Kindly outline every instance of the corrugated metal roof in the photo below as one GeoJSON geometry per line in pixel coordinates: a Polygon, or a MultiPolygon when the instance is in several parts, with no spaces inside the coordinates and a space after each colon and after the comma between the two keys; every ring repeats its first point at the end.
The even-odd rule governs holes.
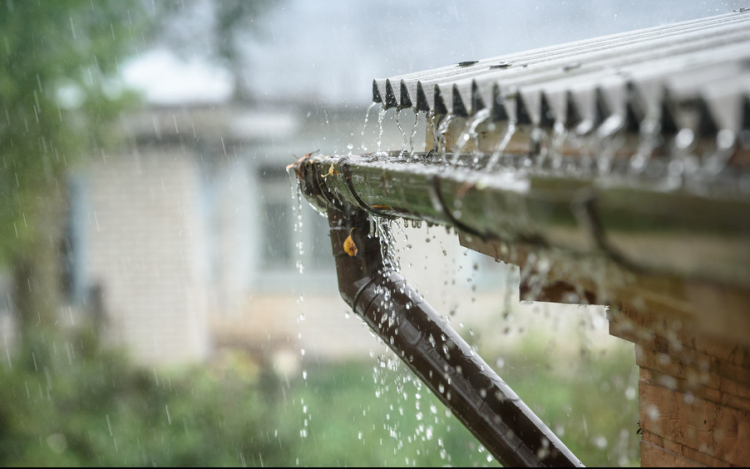
{"type": "Polygon", "coordinates": [[[750,12],[745,10],[714,17],[597,38],[470,62],[373,81],[373,101],[383,103],[386,108],[413,108],[418,111],[470,116],[487,107],[495,121],[513,120],[520,124],[532,124],[550,127],[557,121],[570,128],[594,129],[611,117],[619,118],[617,128],[637,132],[640,122],[646,118],[660,119],[662,131],[689,126],[700,134],[728,128],[737,134],[750,129],[750,12]]]}

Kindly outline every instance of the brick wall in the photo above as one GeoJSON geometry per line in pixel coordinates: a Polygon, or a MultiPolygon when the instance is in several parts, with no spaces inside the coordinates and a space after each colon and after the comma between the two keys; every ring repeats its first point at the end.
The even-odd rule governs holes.
{"type": "Polygon", "coordinates": [[[681,321],[660,315],[619,311],[612,316],[611,333],[636,343],[636,361],[640,368],[639,393],[640,427],[642,431],[641,462],[643,466],[677,466],[681,467],[747,465],[750,460],[750,349],[736,342],[715,339],[681,321]],[[639,329],[632,328],[632,323],[646,326],[639,329]]]}
{"type": "Polygon", "coordinates": [[[209,342],[207,323],[207,284],[200,256],[205,244],[201,241],[204,233],[200,211],[200,180],[197,163],[191,155],[177,149],[158,148],[99,160],[89,169],[83,214],[85,227],[85,277],[90,285],[100,285],[106,318],[105,333],[110,340],[125,345],[138,362],[153,364],[170,364],[203,359],[207,354],[209,342]]]}

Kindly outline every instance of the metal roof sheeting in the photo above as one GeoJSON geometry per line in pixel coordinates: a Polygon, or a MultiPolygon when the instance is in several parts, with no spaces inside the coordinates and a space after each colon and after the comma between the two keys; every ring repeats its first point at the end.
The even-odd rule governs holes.
{"type": "Polygon", "coordinates": [[[750,129],[750,11],[740,11],[714,17],[597,38],[476,61],[471,61],[421,72],[373,81],[373,101],[382,103],[387,108],[413,108],[417,111],[468,117],[488,107],[494,121],[513,120],[520,124],[532,124],[548,128],[558,121],[568,128],[593,129],[612,117],[616,128],[637,132],[640,122],[647,118],[660,119],[662,131],[686,127],[693,128],[699,135],[727,128],[738,134],[750,129]]]}

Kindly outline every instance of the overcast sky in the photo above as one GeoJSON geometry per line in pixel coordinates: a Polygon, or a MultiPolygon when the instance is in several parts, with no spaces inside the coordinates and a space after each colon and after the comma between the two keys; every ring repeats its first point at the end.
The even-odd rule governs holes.
{"type": "MultiPolygon", "coordinates": [[[[274,99],[296,99],[361,107],[370,103],[372,78],[389,76],[586,38],[720,14],[750,5],[750,0],[706,1],[676,0],[641,0],[619,1],[593,0],[548,0],[544,1],[510,0],[441,1],[429,0],[384,0],[361,2],[346,0],[286,0],[260,20],[265,31],[264,39],[246,45],[249,79],[256,97],[274,99]]],[[[144,91],[151,102],[219,101],[230,97],[233,82],[229,74],[203,61],[198,54],[193,58],[178,59],[165,50],[144,53],[125,67],[125,79],[127,83],[144,91]]]]}

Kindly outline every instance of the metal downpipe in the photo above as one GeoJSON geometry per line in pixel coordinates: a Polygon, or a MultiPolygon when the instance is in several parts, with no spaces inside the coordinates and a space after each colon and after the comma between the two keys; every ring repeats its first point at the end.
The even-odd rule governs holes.
{"type": "Polygon", "coordinates": [[[378,238],[370,235],[370,218],[365,212],[345,206],[342,210],[328,209],[328,218],[340,292],[344,300],[396,353],[403,361],[452,412],[503,466],[583,466],[580,462],[512,390],[399,274],[385,267],[378,238]],[[356,247],[356,255],[350,256],[344,246],[350,236],[349,253],[352,241],[356,247]]]}

